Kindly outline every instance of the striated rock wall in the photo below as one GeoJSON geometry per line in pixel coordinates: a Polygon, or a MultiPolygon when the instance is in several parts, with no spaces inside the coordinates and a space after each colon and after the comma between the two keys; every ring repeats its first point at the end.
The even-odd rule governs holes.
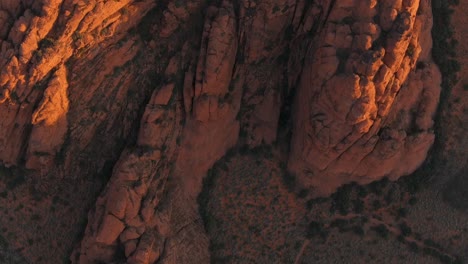
{"type": "Polygon", "coordinates": [[[433,118],[439,99],[440,73],[430,57],[432,16],[429,0],[372,1],[335,0],[179,1],[122,0],[108,1],[51,0],[33,1],[0,1],[0,161],[6,166],[23,166],[38,174],[65,180],[93,179],[107,171],[109,179],[89,215],[84,237],[71,256],[72,263],[199,263],[209,262],[208,239],[203,229],[196,202],[204,174],[232,147],[276,144],[283,148],[288,170],[295,176],[301,188],[311,189],[314,196],[331,194],[337,187],[350,182],[366,183],[386,177],[393,180],[411,173],[422,164],[434,140],[433,118]]]}

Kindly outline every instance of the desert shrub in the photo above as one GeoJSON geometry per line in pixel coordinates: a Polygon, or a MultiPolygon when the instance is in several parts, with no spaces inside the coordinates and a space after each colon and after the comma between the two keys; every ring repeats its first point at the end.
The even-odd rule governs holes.
{"type": "Polygon", "coordinates": [[[406,190],[408,192],[411,194],[414,194],[421,189],[422,186],[426,179],[427,175],[422,172],[418,173],[417,171],[416,173],[410,176],[405,177],[404,176],[400,182],[401,184],[406,190]]]}
{"type": "Polygon", "coordinates": [[[406,55],[409,57],[413,57],[415,50],[415,46],[411,44],[408,46],[407,52],[406,50],[406,55]]]}
{"type": "Polygon", "coordinates": [[[446,255],[440,254],[438,257],[441,262],[445,264],[453,264],[454,262],[452,258],[446,255]]]}
{"type": "Polygon", "coordinates": [[[408,212],[406,208],[399,208],[397,212],[397,216],[400,217],[404,217],[402,218],[406,217],[408,212]]]}
{"type": "Polygon", "coordinates": [[[404,241],[405,243],[405,236],[401,235],[398,235],[397,239],[398,241],[403,243],[404,241]]]}
{"type": "Polygon", "coordinates": [[[8,190],[13,190],[18,187],[25,183],[26,181],[26,179],[22,173],[17,175],[12,175],[12,177],[8,179],[6,185],[8,190]]]}
{"type": "Polygon", "coordinates": [[[372,204],[374,210],[377,210],[381,208],[382,206],[380,200],[374,200],[372,204]]]}
{"type": "Polygon", "coordinates": [[[419,247],[415,242],[411,242],[408,244],[411,251],[416,253],[419,252],[419,247]]]}
{"type": "Polygon", "coordinates": [[[441,246],[436,242],[431,239],[425,239],[424,242],[425,245],[431,247],[441,249],[441,246]]]}
{"type": "Polygon", "coordinates": [[[354,226],[352,229],[354,233],[360,236],[363,236],[365,233],[363,228],[361,227],[363,226],[354,226]]]}
{"type": "Polygon", "coordinates": [[[83,38],[83,34],[77,31],[75,31],[72,35],[72,39],[75,41],[81,40],[83,38]]]}
{"type": "Polygon", "coordinates": [[[455,264],[460,264],[467,263],[461,258],[463,257],[457,256],[453,259],[452,259],[450,263],[455,264]]]}
{"type": "Polygon", "coordinates": [[[347,229],[349,222],[348,220],[342,219],[337,219],[333,221],[330,225],[330,227],[336,227],[341,231],[345,231],[347,229]]]}
{"type": "Polygon", "coordinates": [[[42,39],[39,43],[40,50],[41,49],[47,49],[52,47],[55,46],[56,42],[57,41],[51,38],[46,38],[42,39]]]}
{"type": "Polygon", "coordinates": [[[359,214],[360,212],[361,214],[364,210],[364,204],[362,200],[358,199],[354,201],[354,212],[359,214]]]}
{"type": "Polygon", "coordinates": [[[331,210],[333,211],[338,210],[340,214],[344,215],[347,214],[350,206],[350,200],[351,188],[353,188],[349,185],[345,185],[341,187],[331,196],[332,200],[332,205],[331,210]]]}
{"type": "Polygon", "coordinates": [[[308,238],[312,238],[321,234],[324,230],[323,224],[319,222],[315,221],[311,221],[308,226],[307,233],[306,237],[308,238]]]}
{"type": "Polygon", "coordinates": [[[375,194],[379,195],[383,193],[383,189],[388,186],[389,182],[388,178],[386,177],[384,177],[384,178],[378,181],[375,181],[371,183],[368,185],[370,192],[374,193],[375,194]]]}
{"type": "Polygon", "coordinates": [[[38,221],[42,219],[40,215],[38,214],[34,214],[31,216],[31,220],[36,221],[38,221]]]}
{"type": "Polygon", "coordinates": [[[32,200],[33,200],[38,202],[43,200],[47,195],[47,194],[42,191],[40,191],[37,187],[33,186],[30,186],[29,190],[30,196],[31,194],[32,200]]]}
{"type": "Polygon", "coordinates": [[[285,185],[289,190],[293,190],[296,184],[296,176],[290,172],[286,171],[286,172],[282,174],[283,182],[285,185]]]}
{"type": "Polygon", "coordinates": [[[397,197],[397,191],[394,189],[390,189],[385,196],[385,201],[387,204],[391,204],[392,202],[396,201],[397,197]]]}
{"type": "Polygon", "coordinates": [[[436,257],[438,256],[438,251],[436,249],[429,247],[425,247],[424,246],[423,251],[424,254],[436,257]]]}
{"type": "Polygon", "coordinates": [[[309,192],[309,190],[304,188],[305,189],[302,189],[299,191],[298,196],[300,198],[306,198],[309,192]]]}
{"type": "Polygon", "coordinates": [[[403,223],[399,225],[401,233],[403,236],[407,236],[411,234],[412,233],[412,229],[405,223],[403,223]]]}
{"type": "Polygon", "coordinates": [[[358,186],[357,188],[357,192],[358,196],[363,198],[367,196],[368,195],[368,191],[366,187],[362,186],[358,186]]]}
{"type": "Polygon", "coordinates": [[[381,224],[379,225],[371,228],[373,229],[373,230],[377,232],[377,234],[381,236],[383,238],[388,238],[389,234],[389,231],[385,224],[381,224]]]}
{"type": "Polygon", "coordinates": [[[9,245],[7,240],[3,237],[0,235],[0,246],[4,248],[8,247],[8,245],[9,245]]]}

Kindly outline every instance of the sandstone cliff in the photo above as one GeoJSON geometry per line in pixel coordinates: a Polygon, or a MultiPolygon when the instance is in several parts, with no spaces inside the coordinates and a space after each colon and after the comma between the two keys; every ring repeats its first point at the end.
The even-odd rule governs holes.
{"type": "MultiPolygon", "coordinates": [[[[433,18],[430,0],[292,0],[190,1],[114,0],[105,1],[61,0],[0,0],[0,162],[15,173],[23,174],[28,187],[18,189],[34,198],[39,193],[31,212],[48,210],[55,197],[71,196],[73,212],[53,211],[51,218],[60,217],[77,231],[79,219],[87,219],[85,231],[78,241],[69,238],[57,239],[57,248],[25,249],[24,256],[32,263],[58,263],[57,259],[38,258],[40,250],[51,256],[55,249],[75,263],[208,263],[210,259],[209,240],[199,213],[197,199],[207,172],[231,149],[252,149],[267,145],[278,151],[274,163],[295,180],[294,191],[307,190],[310,197],[328,196],[342,185],[354,182],[365,184],[388,177],[391,181],[412,173],[423,164],[435,140],[434,121],[441,90],[441,74],[431,55],[433,18]],[[65,246],[60,243],[73,244],[73,253],[65,246]]],[[[51,230],[56,222],[46,219],[39,225],[51,230]]],[[[20,204],[13,195],[7,195],[13,205],[20,204]]],[[[60,230],[54,230],[51,237],[59,237],[60,230]]],[[[28,239],[24,237],[16,239],[20,245],[28,239]]],[[[241,162],[228,165],[243,167],[241,162]]],[[[2,225],[15,221],[4,219],[2,225]]],[[[27,222],[18,222],[26,229],[27,222]]]]}

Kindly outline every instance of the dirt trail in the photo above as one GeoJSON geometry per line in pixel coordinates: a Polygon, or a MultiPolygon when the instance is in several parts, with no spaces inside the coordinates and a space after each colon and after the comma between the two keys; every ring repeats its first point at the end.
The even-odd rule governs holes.
{"type": "Polygon", "coordinates": [[[297,256],[296,257],[295,262],[293,263],[298,264],[299,264],[302,256],[303,256],[303,255],[305,251],[305,250],[309,244],[310,240],[306,239],[308,240],[305,240],[297,256]]]}

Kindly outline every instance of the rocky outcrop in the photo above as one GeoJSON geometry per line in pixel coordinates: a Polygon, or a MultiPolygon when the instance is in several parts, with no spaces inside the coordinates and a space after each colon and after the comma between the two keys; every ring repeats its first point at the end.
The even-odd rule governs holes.
{"type": "Polygon", "coordinates": [[[241,94],[239,89],[227,95],[236,53],[234,9],[232,5],[224,1],[220,7],[208,7],[208,19],[204,26],[200,55],[196,64],[191,60],[187,61],[188,71],[180,71],[185,54],[173,57],[169,62],[164,74],[169,79],[173,76],[178,76],[154,91],[143,115],[136,145],[125,151],[113,171],[113,175],[105,190],[97,202],[96,209],[89,215],[91,222],[88,226],[81,247],[77,254],[77,263],[91,263],[97,261],[111,262],[119,245],[123,245],[128,263],[153,263],[157,261],[172,263],[203,263],[209,260],[208,240],[203,231],[197,208],[196,198],[201,188],[201,180],[208,169],[231,147],[236,143],[239,127],[238,123],[235,119],[239,107],[241,94]],[[190,247],[195,255],[179,255],[190,247]],[[226,103],[220,100],[228,97],[232,97],[226,103]],[[180,126],[181,122],[185,122],[184,127],[180,126]]]}
{"type": "Polygon", "coordinates": [[[433,118],[439,99],[441,77],[430,55],[432,18],[429,0],[400,1],[350,0],[297,1],[289,0],[227,1],[135,1],[23,0],[0,2],[0,44],[0,162],[9,167],[27,167],[40,180],[45,176],[61,181],[87,181],[102,192],[97,196],[82,197],[86,202],[96,201],[87,216],[88,222],[84,234],[71,257],[72,263],[204,263],[209,261],[208,238],[205,234],[196,201],[206,172],[232,148],[252,148],[262,145],[274,145],[283,151],[280,155],[289,172],[295,176],[300,189],[310,189],[313,196],[327,195],[348,182],[368,183],[386,177],[395,180],[416,170],[425,159],[434,139],[433,118]]]}
{"type": "Polygon", "coordinates": [[[36,169],[40,170],[42,167],[49,168],[54,161],[53,157],[56,155],[63,143],[68,126],[66,116],[69,106],[67,91],[68,85],[67,80],[66,67],[62,67],[54,73],[53,79],[49,82],[48,86],[44,92],[43,97],[38,107],[32,115],[32,119],[31,123],[33,126],[29,140],[26,158],[26,167],[32,169],[36,169]],[[50,135],[55,136],[49,139],[50,135]]]}
{"type": "Polygon", "coordinates": [[[426,41],[422,44],[420,39],[427,40],[430,36],[431,15],[429,1],[384,1],[380,4],[375,1],[338,1],[331,8],[328,18],[318,39],[316,49],[311,49],[310,59],[306,60],[295,103],[292,152],[289,158],[289,169],[296,174],[298,180],[302,185],[313,187],[318,195],[328,194],[344,183],[355,182],[363,184],[386,177],[394,180],[401,176],[410,174],[422,164],[434,140],[432,119],[436,109],[440,91],[440,74],[427,52],[430,48],[426,41]],[[421,45],[425,47],[425,54],[421,54],[421,45]]]}

